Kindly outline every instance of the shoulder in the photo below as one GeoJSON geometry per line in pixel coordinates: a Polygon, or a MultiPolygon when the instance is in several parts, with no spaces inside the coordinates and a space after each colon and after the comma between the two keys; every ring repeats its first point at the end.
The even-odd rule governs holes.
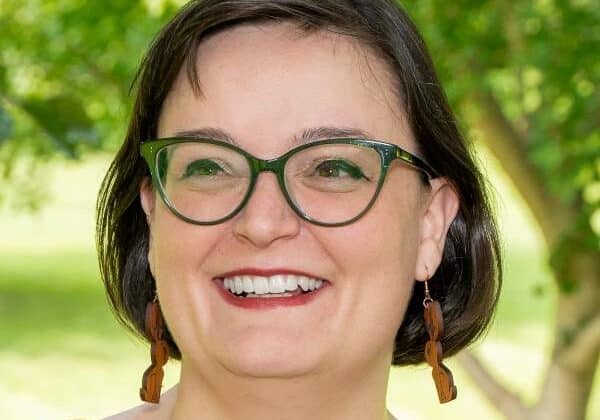
{"type": "Polygon", "coordinates": [[[102,419],[104,420],[161,420],[170,418],[170,414],[173,409],[177,393],[177,386],[173,387],[161,395],[160,404],[144,403],[127,410],[102,419]]]}
{"type": "Polygon", "coordinates": [[[170,418],[170,414],[173,410],[174,398],[174,389],[171,389],[162,395],[160,399],[160,404],[156,404],[144,403],[130,409],[103,419],[104,420],[162,420],[170,418]]]}
{"type": "Polygon", "coordinates": [[[156,419],[156,412],[158,411],[148,404],[143,404],[113,415],[107,417],[103,420],[147,420],[156,419]]]}

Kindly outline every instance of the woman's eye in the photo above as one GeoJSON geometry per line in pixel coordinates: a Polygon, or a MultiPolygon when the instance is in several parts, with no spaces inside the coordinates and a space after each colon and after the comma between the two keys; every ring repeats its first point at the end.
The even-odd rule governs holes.
{"type": "Polygon", "coordinates": [[[361,170],[361,169],[353,164],[343,160],[328,160],[320,163],[315,169],[315,173],[322,177],[331,178],[344,178],[349,177],[355,179],[359,179],[363,178],[368,179],[361,170]]]}
{"type": "Polygon", "coordinates": [[[192,176],[216,176],[220,174],[225,172],[221,166],[213,160],[207,159],[201,159],[188,164],[183,175],[184,178],[192,176]]]}

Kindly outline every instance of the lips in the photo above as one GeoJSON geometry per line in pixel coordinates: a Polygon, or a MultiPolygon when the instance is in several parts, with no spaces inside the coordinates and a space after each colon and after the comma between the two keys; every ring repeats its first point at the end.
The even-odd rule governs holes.
{"type": "Polygon", "coordinates": [[[260,308],[267,308],[277,306],[294,306],[308,303],[329,285],[328,281],[315,275],[295,270],[283,269],[275,269],[265,270],[253,269],[241,269],[225,273],[213,279],[218,286],[220,293],[228,303],[238,306],[255,309],[260,308]]]}
{"type": "Polygon", "coordinates": [[[225,289],[236,295],[262,297],[300,292],[307,292],[317,290],[321,288],[324,282],[322,279],[300,275],[292,274],[277,274],[272,276],[240,275],[225,277],[223,281],[225,289]]]}

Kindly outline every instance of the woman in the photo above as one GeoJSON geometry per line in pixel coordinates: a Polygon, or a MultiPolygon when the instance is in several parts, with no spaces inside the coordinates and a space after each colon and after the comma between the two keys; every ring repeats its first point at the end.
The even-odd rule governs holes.
{"type": "Polygon", "coordinates": [[[500,267],[497,235],[480,176],[459,132],[420,37],[404,12],[391,0],[192,1],[162,30],[147,54],[138,75],[137,96],[127,137],[106,177],[99,197],[98,236],[101,270],[110,301],[120,321],[151,342],[152,366],[145,372],[140,396],[148,403],[114,417],[149,419],[384,419],[390,416],[384,404],[390,366],[429,362],[440,402],[450,401],[457,395],[451,374],[442,363],[442,356],[451,356],[479,336],[491,317],[499,291],[500,267]],[[168,354],[181,361],[180,384],[160,396],[161,367],[168,354]]]}

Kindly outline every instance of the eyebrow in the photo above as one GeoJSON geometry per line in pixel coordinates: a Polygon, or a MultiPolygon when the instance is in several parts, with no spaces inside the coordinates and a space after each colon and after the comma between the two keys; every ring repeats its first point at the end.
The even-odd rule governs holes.
{"type": "Polygon", "coordinates": [[[301,144],[313,141],[332,138],[355,137],[368,139],[374,137],[366,131],[357,128],[328,126],[324,126],[322,127],[318,127],[305,129],[300,136],[294,136],[293,140],[295,144],[301,144]]]}
{"type": "Polygon", "coordinates": [[[198,138],[210,139],[223,141],[239,146],[238,142],[228,133],[220,128],[206,127],[196,129],[176,131],[174,134],[175,137],[198,138]]]}
{"type": "MultiPolygon", "coordinates": [[[[323,126],[304,129],[300,134],[297,134],[292,137],[292,145],[294,146],[325,139],[350,137],[355,138],[373,139],[372,135],[366,131],[356,128],[348,127],[323,126]]],[[[184,130],[175,132],[175,137],[205,138],[223,141],[239,146],[239,142],[230,134],[221,128],[211,127],[196,128],[198,129],[184,130]]]]}

